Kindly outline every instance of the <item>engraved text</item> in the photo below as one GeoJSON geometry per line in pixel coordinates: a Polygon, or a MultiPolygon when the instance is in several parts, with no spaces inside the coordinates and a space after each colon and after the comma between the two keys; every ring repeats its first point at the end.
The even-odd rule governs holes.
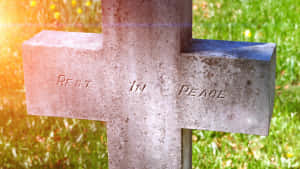
{"type": "Polygon", "coordinates": [[[135,81],[134,80],[129,90],[131,92],[141,92],[141,93],[145,90],[146,86],[146,84],[140,84],[135,81]]]}
{"type": "Polygon", "coordinates": [[[197,97],[203,97],[210,98],[221,99],[225,98],[224,91],[225,90],[209,89],[199,88],[195,88],[191,86],[187,85],[182,85],[179,90],[178,93],[178,95],[190,96],[197,97]]]}
{"type": "Polygon", "coordinates": [[[90,80],[83,80],[75,79],[68,77],[67,77],[64,75],[58,75],[56,83],[56,85],[66,87],[83,88],[89,88],[92,81],[90,80]]]}

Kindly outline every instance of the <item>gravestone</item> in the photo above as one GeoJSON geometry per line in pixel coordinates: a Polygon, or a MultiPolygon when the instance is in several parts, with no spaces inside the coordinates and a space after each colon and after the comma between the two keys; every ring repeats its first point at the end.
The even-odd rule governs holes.
{"type": "Polygon", "coordinates": [[[123,1],[119,0],[104,0],[102,4],[103,16],[103,34],[62,32],[56,31],[43,31],[23,44],[23,53],[24,71],[27,107],[28,113],[32,115],[64,117],[105,121],[107,126],[109,169],[192,169],[191,158],[192,148],[191,133],[192,129],[198,129],[262,135],[267,135],[271,118],[273,106],[275,75],[275,44],[265,43],[232,42],[226,41],[192,39],[192,1],[173,0],[175,1],[161,0],[150,1],[138,0],[123,1]]]}

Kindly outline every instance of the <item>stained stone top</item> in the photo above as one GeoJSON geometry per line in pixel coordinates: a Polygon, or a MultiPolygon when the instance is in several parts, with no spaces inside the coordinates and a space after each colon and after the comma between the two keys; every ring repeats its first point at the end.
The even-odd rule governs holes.
{"type": "Polygon", "coordinates": [[[54,47],[60,47],[76,49],[93,50],[98,50],[102,48],[102,34],[90,33],[69,32],[57,31],[42,31],[31,39],[25,42],[24,44],[27,45],[35,46],[54,47]]]}
{"type": "Polygon", "coordinates": [[[252,60],[265,61],[270,61],[275,48],[276,44],[272,43],[259,43],[247,42],[229,41],[213,40],[209,40],[193,39],[192,47],[188,50],[188,54],[193,55],[206,56],[228,58],[248,59],[252,60]]]}

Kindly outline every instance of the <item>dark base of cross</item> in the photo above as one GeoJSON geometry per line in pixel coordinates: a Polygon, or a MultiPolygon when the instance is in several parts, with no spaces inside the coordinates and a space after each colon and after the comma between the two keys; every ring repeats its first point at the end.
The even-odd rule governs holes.
{"type": "Polygon", "coordinates": [[[103,34],[75,33],[44,31],[25,43],[23,52],[27,109],[29,114],[36,115],[65,117],[105,121],[107,125],[109,164],[109,169],[191,169],[192,144],[191,137],[191,129],[197,129],[267,135],[273,106],[275,71],[275,44],[219,41],[209,40],[192,40],[192,0],[154,0],[150,1],[138,0],[123,1],[119,0],[104,0],[102,4],[103,8],[103,34]]]}

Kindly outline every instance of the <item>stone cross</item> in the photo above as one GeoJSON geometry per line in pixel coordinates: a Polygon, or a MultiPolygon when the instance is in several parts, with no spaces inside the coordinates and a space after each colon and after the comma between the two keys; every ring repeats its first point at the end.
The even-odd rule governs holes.
{"type": "Polygon", "coordinates": [[[103,22],[103,34],[44,31],[24,43],[23,54],[27,108],[28,113],[32,115],[52,116],[105,121],[107,126],[109,169],[192,169],[191,156],[192,152],[191,129],[198,129],[264,135],[268,134],[269,125],[273,107],[275,71],[275,44],[267,43],[255,43],[192,39],[192,0],[103,0],[102,4],[103,22]]]}

